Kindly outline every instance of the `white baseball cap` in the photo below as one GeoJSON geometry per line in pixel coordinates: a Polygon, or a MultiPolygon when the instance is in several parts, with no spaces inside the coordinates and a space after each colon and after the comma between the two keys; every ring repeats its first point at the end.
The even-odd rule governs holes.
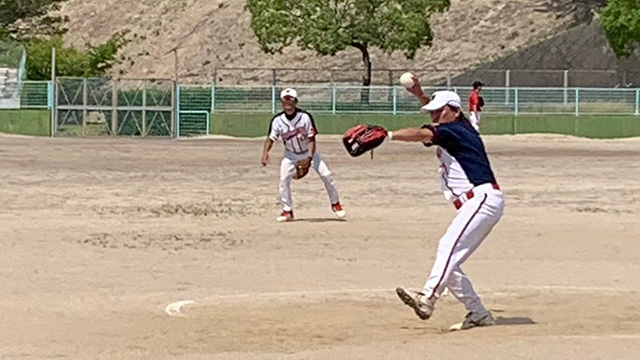
{"type": "Polygon", "coordinates": [[[281,99],[284,99],[285,96],[290,96],[296,99],[298,98],[298,95],[296,90],[292,88],[287,88],[283,90],[280,95],[281,99]]]}
{"type": "Polygon", "coordinates": [[[447,105],[450,105],[457,108],[461,109],[461,100],[458,94],[452,91],[437,91],[432,94],[430,102],[426,105],[421,108],[424,111],[433,111],[438,110],[447,105]]]}

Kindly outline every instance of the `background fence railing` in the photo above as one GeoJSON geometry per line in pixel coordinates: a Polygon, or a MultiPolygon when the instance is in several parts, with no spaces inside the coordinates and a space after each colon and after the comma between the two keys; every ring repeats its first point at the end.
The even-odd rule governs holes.
{"type": "MultiPolygon", "coordinates": [[[[401,74],[409,70],[420,76],[424,83],[436,86],[468,86],[476,80],[480,80],[492,87],[609,87],[627,88],[640,86],[640,70],[635,71],[615,70],[581,70],[575,69],[559,70],[537,69],[465,69],[431,68],[427,69],[372,69],[372,86],[390,86],[397,85],[397,80],[401,74]]],[[[260,85],[266,84],[279,86],[288,83],[296,83],[302,85],[351,85],[356,86],[362,84],[363,70],[359,69],[267,68],[215,68],[214,73],[215,84],[230,86],[243,84],[260,85]]],[[[188,81],[188,77],[183,80],[188,81]]]]}
{"type": "Polygon", "coordinates": [[[0,89],[0,110],[4,108],[23,109],[50,109],[53,105],[53,90],[51,81],[11,81],[1,84],[0,89]]]}
{"type": "MultiPolygon", "coordinates": [[[[9,99],[14,108],[52,110],[52,134],[59,135],[63,133],[84,135],[91,134],[145,136],[149,135],[178,136],[210,133],[212,116],[219,113],[247,113],[274,114],[280,111],[279,93],[284,87],[272,85],[255,86],[195,85],[177,84],[169,80],[122,80],[70,78],[58,78],[55,83],[48,81],[25,81],[5,84],[0,95],[0,101],[9,99]]],[[[484,114],[523,115],[537,114],[546,115],[621,115],[640,116],[640,88],[580,88],[485,87],[482,92],[485,102],[484,114]]],[[[416,99],[401,86],[372,86],[300,85],[295,86],[299,93],[300,107],[319,114],[386,114],[391,116],[419,113],[419,105],[416,99]]],[[[468,87],[424,87],[425,93],[448,88],[458,93],[465,104],[472,90],[468,87]]]]}
{"type": "MultiPolygon", "coordinates": [[[[640,89],[576,88],[492,88],[483,88],[486,113],[512,114],[516,116],[520,114],[559,114],[590,115],[596,114],[609,115],[638,115],[639,109],[640,89]]],[[[416,99],[402,87],[368,87],[363,101],[363,88],[359,86],[297,86],[301,107],[313,112],[334,114],[349,113],[407,114],[420,112],[416,99]]],[[[179,85],[179,113],[194,111],[207,111],[213,114],[221,112],[275,113],[279,110],[279,94],[283,87],[273,86],[205,86],[179,85]]],[[[471,87],[451,87],[466,102],[472,91],[471,87]]],[[[424,87],[425,93],[447,89],[446,87],[424,87]]]]}
{"type": "MultiPolygon", "coordinates": [[[[640,115],[640,89],[582,88],[519,88],[492,87],[484,88],[482,94],[485,101],[485,114],[522,115],[568,115],[572,116],[591,115],[640,115]]],[[[177,118],[179,136],[209,133],[211,116],[217,113],[248,113],[274,114],[280,111],[279,95],[283,87],[277,86],[224,86],[178,85],[178,105],[177,118]]],[[[360,86],[339,86],[335,85],[319,86],[295,86],[299,95],[300,107],[317,114],[386,114],[390,115],[415,114],[419,113],[420,108],[414,96],[401,87],[395,86],[390,87],[374,86],[364,89],[360,86]]],[[[465,104],[472,91],[471,87],[424,87],[425,93],[447,89],[457,92],[465,104]]]]}
{"type": "Polygon", "coordinates": [[[157,79],[153,80],[138,79],[116,80],[101,78],[57,78],[54,89],[53,120],[53,134],[80,135],[172,136],[175,110],[174,93],[175,84],[170,80],[157,79]]]}

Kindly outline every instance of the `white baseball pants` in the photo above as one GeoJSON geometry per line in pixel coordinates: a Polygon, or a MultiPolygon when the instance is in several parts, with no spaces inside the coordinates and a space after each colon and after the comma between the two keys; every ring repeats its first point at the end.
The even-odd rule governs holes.
{"type": "Polygon", "coordinates": [[[429,277],[422,292],[435,303],[446,287],[469,311],[478,312],[486,311],[468,276],[464,273],[461,266],[479,246],[502,216],[504,207],[502,191],[493,189],[492,184],[484,184],[474,188],[474,197],[466,201],[460,208],[456,216],[439,243],[436,259],[429,277]]]}
{"type": "Polygon", "coordinates": [[[477,112],[477,116],[476,117],[476,112],[471,112],[469,119],[470,123],[471,123],[475,130],[479,132],[479,125],[481,118],[481,112],[477,112]]]}
{"type": "MultiPolygon", "coordinates": [[[[302,154],[297,154],[290,152],[285,152],[285,155],[281,162],[280,183],[279,189],[282,206],[284,211],[291,211],[293,207],[291,192],[291,183],[293,176],[296,172],[295,165],[298,161],[308,157],[308,153],[302,154]]],[[[318,151],[316,151],[312,161],[312,167],[318,174],[322,180],[331,202],[331,204],[335,204],[339,202],[339,195],[331,172],[318,151]]]]}

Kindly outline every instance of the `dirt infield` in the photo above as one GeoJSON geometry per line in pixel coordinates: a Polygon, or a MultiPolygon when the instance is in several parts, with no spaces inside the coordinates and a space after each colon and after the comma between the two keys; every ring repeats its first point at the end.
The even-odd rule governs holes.
{"type": "Polygon", "coordinates": [[[315,174],[294,183],[296,223],[276,224],[280,147],[276,145],[269,168],[259,166],[262,141],[218,138],[190,140],[83,139],[0,137],[0,277],[1,281],[0,358],[13,359],[376,359],[635,359],[640,351],[640,139],[593,140],[556,136],[485,136],[492,164],[506,197],[506,210],[502,221],[464,267],[500,326],[453,333],[446,330],[465,316],[464,308],[449,296],[439,303],[432,319],[423,323],[394,296],[395,286],[421,287],[433,262],[438,239],[456,212],[439,191],[434,150],[411,144],[385,144],[373,157],[349,158],[336,137],[321,137],[319,148],[335,175],[348,218],[347,222],[334,220],[321,182],[315,174]],[[165,307],[178,301],[194,301],[182,307],[181,316],[168,316],[165,307]]]}

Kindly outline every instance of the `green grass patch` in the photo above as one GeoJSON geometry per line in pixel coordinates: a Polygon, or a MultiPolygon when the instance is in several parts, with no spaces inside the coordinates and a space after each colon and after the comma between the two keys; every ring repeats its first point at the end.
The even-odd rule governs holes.
{"type": "Polygon", "coordinates": [[[0,110],[0,132],[14,134],[38,136],[51,136],[50,125],[51,127],[50,111],[46,110],[0,110]]]}
{"type": "MultiPolygon", "coordinates": [[[[522,115],[516,117],[512,115],[484,115],[481,124],[481,133],[489,135],[539,133],[550,133],[570,135],[593,138],[615,138],[640,136],[640,117],[634,116],[584,116],[576,117],[572,115],[522,115]]],[[[401,129],[399,128],[420,126],[430,120],[427,115],[415,114],[405,114],[396,116],[385,114],[341,114],[337,115],[323,114],[315,114],[314,118],[320,133],[327,134],[341,134],[354,125],[364,123],[381,125],[391,130],[401,129]]],[[[272,114],[216,113],[211,115],[211,133],[243,137],[256,137],[266,135],[272,118],[272,114]]]]}

